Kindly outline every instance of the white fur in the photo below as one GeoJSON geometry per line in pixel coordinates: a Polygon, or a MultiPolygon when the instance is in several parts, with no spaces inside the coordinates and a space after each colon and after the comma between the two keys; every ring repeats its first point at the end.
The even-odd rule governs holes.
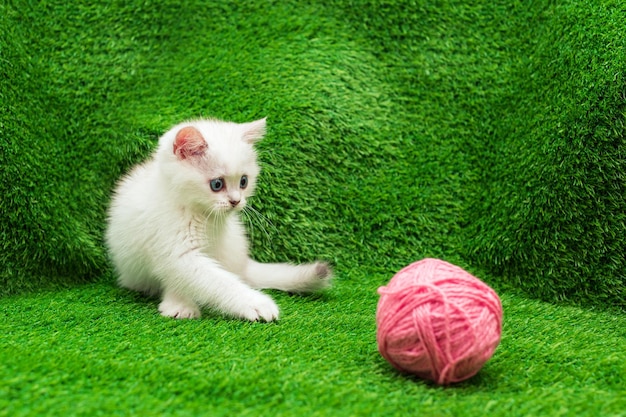
{"type": "Polygon", "coordinates": [[[198,120],[177,125],[160,138],[158,148],[151,159],[133,169],[117,186],[109,212],[109,221],[106,238],[110,254],[119,276],[118,282],[123,287],[163,297],[158,309],[162,315],[177,318],[198,318],[202,307],[210,307],[232,316],[254,321],[258,320],[271,321],[278,318],[279,310],[274,301],[258,289],[269,288],[298,292],[314,291],[329,286],[331,272],[327,265],[321,262],[300,265],[280,264],[261,264],[249,258],[247,237],[238,216],[252,194],[259,171],[253,146],[265,133],[265,118],[251,123],[238,124],[213,120],[198,120]],[[207,146],[200,156],[182,157],[173,150],[177,135],[186,126],[192,126],[200,133],[207,146]],[[226,188],[215,193],[209,183],[216,178],[223,178],[226,188]],[[244,190],[239,186],[242,175],[248,176],[248,185],[244,190]]]}

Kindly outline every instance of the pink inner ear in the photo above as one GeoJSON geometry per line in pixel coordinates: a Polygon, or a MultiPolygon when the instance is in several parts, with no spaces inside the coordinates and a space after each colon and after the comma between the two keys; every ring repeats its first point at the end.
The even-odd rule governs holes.
{"type": "Polygon", "coordinates": [[[194,127],[188,126],[183,128],[177,133],[173,146],[173,153],[180,159],[186,159],[191,157],[202,156],[208,147],[201,133],[194,127]]]}

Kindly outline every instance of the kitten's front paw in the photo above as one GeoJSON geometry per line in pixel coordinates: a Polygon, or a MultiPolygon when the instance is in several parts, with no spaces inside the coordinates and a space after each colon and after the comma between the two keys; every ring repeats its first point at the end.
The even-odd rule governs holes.
{"type": "Polygon", "coordinates": [[[279,319],[279,308],[273,300],[272,298],[260,292],[255,292],[254,296],[242,308],[239,315],[243,318],[252,321],[261,321],[270,322],[279,319]]]}
{"type": "Polygon", "coordinates": [[[330,266],[327,262],[317,262],[313,265],[315,265],[315,273],[318,279],[322,280],[326,280],[327,282],[331,279],[332,275],[332,270],[330,266]]]}
{"type": "Polygon", "coordinates": [[[158,309],[161,315],[178,319],[193,319],[201,317],[201,313],[198,307],[187,304],[166,299],[161,302],[158,309]]]}
{"type": "Polygon", "coordinates": [[[306,278],[302,284],[302,292],[312,292],[328,288],[331,284],[331,280],[333,275],[330,265],[326,262],[319,261],[308,265],[308,271],[306,275],[306,278]]]}

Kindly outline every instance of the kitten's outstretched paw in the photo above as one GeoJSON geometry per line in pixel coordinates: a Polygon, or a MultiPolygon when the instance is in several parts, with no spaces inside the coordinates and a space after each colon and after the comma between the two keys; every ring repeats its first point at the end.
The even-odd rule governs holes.
{"type": "Polygon", "coordinates": [[[270,322],[279,319],[279,309],[273,299],[265,294],[258,292],[255,296],[242,310],[240,314],[242,318],[252,321],[261,321],[270,322]]]}
{"type": "Polygon", "coordinates": [[[317,278],[321,279],[322,280],[327,280],[331,278],[332,276],[332,270],[330,266],[327,262],[317,262],[313,265],[315,265],[315,271],[317,278]]]}
{"type": "Polygon", "coordinates": [[[327,288],[331,285],[332,274],[332,270],[329,264],[326,262],[319,261],[309,265],[313,268],[311,268],[305,284],[303,287],[303,292],[312,292],[320,290],[327,288]]]}
{"type": "Polygon", "coordinates": [[[159,306],[159,311],[163,316],[170,317],[178,319],[193,319],[201,317],[201,313],[198,307],[169,300],[163,300],[159,306]]]}

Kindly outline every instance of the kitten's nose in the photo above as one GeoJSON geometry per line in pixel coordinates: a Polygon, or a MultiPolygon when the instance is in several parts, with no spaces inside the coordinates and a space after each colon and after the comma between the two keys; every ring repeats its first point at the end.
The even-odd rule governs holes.
{"type": "Polygon", "coordinates": [[[240,202],[240,200],[229,200],[230,203],[232,207],[236,207],[240,202]]]}

